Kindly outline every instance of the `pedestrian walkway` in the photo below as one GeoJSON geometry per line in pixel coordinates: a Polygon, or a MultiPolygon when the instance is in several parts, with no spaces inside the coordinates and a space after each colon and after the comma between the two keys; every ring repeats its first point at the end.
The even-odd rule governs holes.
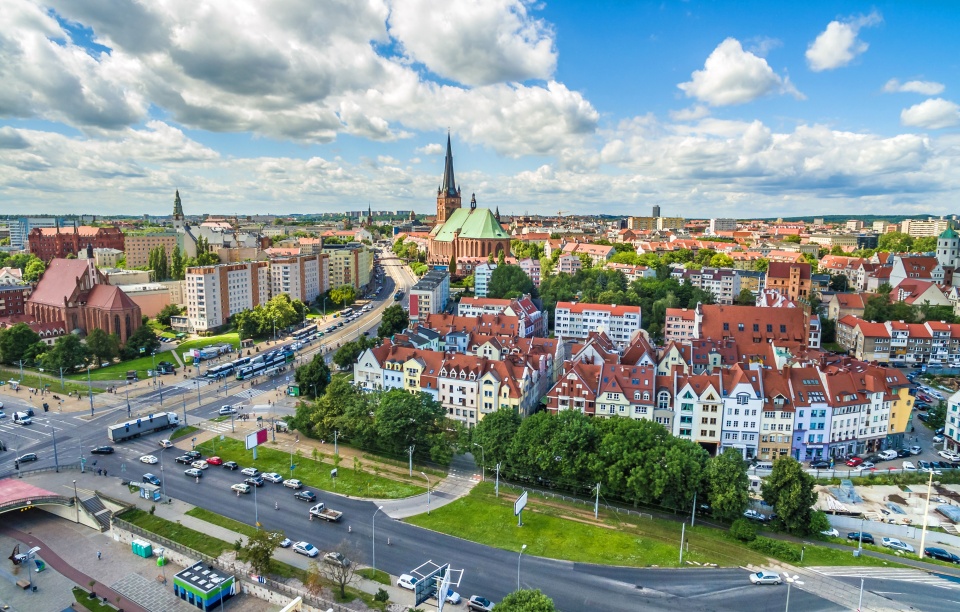
{"type": "Polygon", "coordinates": [[[827,566],[823,567],[817,566],[807,568],[820,574],[833,577],[845,577],[866,578],[882,580],[894,580],[907,582],[920,583],[945,589],[960,591],[960,583],[945,579],[939,576],[920,569],[874,567],[827,566]]]}

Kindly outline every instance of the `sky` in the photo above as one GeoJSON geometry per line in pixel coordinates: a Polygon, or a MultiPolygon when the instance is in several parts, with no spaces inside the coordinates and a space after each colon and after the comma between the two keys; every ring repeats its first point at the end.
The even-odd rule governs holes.
{"type": "Polygon", "coordinates": [[[836,214],[953,214],[960,175],[960,3],[945,0],[917,2],[645,1],[403,0],[0,0],[0,214],[169,214],[178,188],[187,214],[323,213],[364,209],[435,211],[447,133],[452,139],[456,176],[465,198],[507,214],[592,214],[647,215],[656,203],[667,216],[744,218],[836,214]]]}

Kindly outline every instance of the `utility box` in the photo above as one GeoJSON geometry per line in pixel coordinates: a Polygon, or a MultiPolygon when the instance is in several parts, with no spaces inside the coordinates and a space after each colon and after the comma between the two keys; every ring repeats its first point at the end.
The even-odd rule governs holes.
{"type": "Polygon", "coordinates": [[[153,554],[152,544],[148,542],[139,540],[133,540],[131,544],[133,553],[144,558],[151,558],[153,554]]]}

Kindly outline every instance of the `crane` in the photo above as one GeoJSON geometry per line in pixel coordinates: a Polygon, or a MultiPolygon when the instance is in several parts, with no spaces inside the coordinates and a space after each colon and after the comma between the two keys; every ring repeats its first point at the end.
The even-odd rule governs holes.
{"type": "Polygon", "coordinates": [[[558,217],[561,217],[561,219],[563,215],[569,211],[558,210],[557,213],[558,217]]]}

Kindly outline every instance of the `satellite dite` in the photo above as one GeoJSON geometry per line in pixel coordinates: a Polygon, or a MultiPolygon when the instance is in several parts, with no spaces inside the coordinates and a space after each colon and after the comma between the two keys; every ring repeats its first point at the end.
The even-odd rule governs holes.
{"type": "Polygon", "coordinates": [[[447,594],[452,587],[459,587],[464,570],[451,570],[449,564],[439,565],[429,560],[409,572],[418,579],[414,586],[415,596],[415,606],[418,606],[432,597],[436,597],[438,604],[438,612],[443,612],[447,594]]]}

